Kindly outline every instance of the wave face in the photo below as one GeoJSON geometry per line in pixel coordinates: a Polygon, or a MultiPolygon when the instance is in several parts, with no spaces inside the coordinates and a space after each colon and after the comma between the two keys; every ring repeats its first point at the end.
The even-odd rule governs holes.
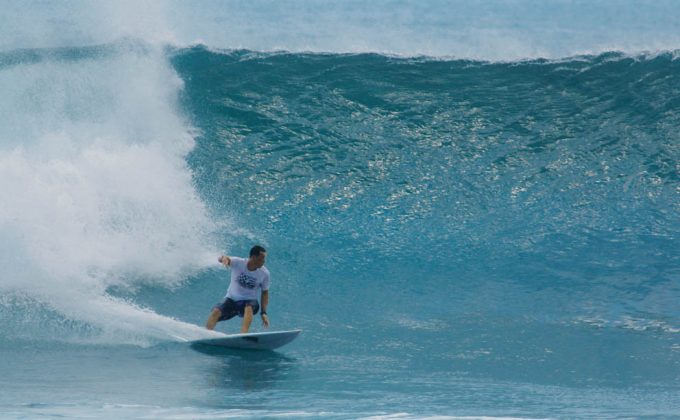
{"type": "Polygon", "coordinates": [[[201,193],[215,207],[229,209],[244,225],[263,233],[272,246],[293,252],[296,265],[287,269],[301,288],[321,288],[334,296],[334,301],[370,316],[374,303],[386,299],[397,316],[402,303],[419,302],[416,318],[426,320],[441,312],[460,316],[479,311],[556,321],[587,319],[621,326],[632,320],[642,326],[660,323],[676,333],[680,321],[671,303],[678,297],[678,136],[678,62],[672,54],[632,58],[613,53],[556,62],[542,61],[500,64],[459,61],[405,60],[376,55],[336,55],[258,54],[245,51],[221,54],[198,48],[179,51],[172,61],[187,83],[183,101],[203,134],[190,158],[201,193]]]}

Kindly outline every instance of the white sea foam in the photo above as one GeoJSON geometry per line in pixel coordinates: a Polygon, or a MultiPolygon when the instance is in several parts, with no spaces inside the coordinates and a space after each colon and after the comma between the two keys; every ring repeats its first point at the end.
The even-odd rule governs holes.
{"type": "Polygon", "coordinates": [[[135,404],[104,404],[100,405],[92,404],[25,404],[6,407],[0,407],[0,415],[9,418],[24,418],[27,414],[37,417],[62,417],[71,418],[94,417],[102,419],[136,418],[143,419],[156,419],[161,418],[175,420],[215,419],[273,418],[317,418],[335,414],[336,413],[311,412],[296,410],[279,411],[259,409],[225,409],[198,407],[184,407],[170,408],[158,406],[135,404]]]}
{"type": "Polygon", "coordinates": [[[577,317],[573,322],[577,324],[584,324],[599,328],[604,328],[611,327],[642,332],[649,331],[654,331],[675,334],[680,333],[680,328],[670,324],[662,320],[647,319],[625,315],[617,319],[609,320],[598,317],[587,316],[581,317],[577,317]]]}
{"type": "Polygon", "coordinates": [[[396,318],[396,322],[401,326],[410,329],[414,330],[437,331],[445,330],[448,324],[441,320],[421,320],[410,318],[404,317],[396,318]]]}
{"type": "Polygon", "coordinates": [[[2,248],[0,259],[0,293],[17,293],[30,298],[69,320],[90,326],[99,331],[100,340],[122,343],[147,344],[156,339],[190,339],[211,335],[201,328],[172,319],[108,295],[106,290],[112,286],[132,286],[141,282],[172,288],[182,282],[188,274],[212,264],[217,251],[211,239],[214,225],[192,185],[192,175],[184,158],[194,145],[191,130],[177,109],[176,98],[182,84],[161,51],[154,48],[136,48],[122,44],[105,54],[87,58],[52,58],[0,68],[0,196],[0,233],[2,248]]]}

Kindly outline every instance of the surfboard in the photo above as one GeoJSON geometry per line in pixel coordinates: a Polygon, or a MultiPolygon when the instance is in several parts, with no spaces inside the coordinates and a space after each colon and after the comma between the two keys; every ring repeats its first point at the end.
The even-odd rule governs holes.
{"type": "Polygon", "coordinates": [[[224,337],[195,340],[194,343],[204,345],[243,349],[272,350],[280,347],[291,342],[297,337],[301,330],[297,329],[296,330],[265,332],[248,333],[242,334],[231,334],[224,337]]]}

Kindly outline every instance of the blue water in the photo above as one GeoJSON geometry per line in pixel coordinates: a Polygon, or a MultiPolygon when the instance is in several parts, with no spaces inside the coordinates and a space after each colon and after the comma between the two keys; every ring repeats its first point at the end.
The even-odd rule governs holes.
{"type": "MultiPolygon", "coordinates": [[[[565,418],[680,417],[680,135],[680,62],[672,27],[678,16],[671,2],[649,3],[637,16],[632,3],[622,1],[613,21],[608,3],[557,2],[548,7],[529,2],[448,5],[437,1],[427,10],[412,2],[386,2],[383,9],[351,2],[326,6],[304,0],[286,8],[277,3],[205,3],[194,8],[175,2],[126,6],[6,4],[0,59],[0,417],[207,418],[443,418],[474,417],[565,418]],[[215,261],[222,252],[243,257],[255,242],[266,246],[272,283],[269,312],[273,330],[303,328],[298,340],[272,353],[193,347],[189,341],[212,335],[200,326],[227,289],[228,272],[215,261]],[[329,21],[347,32],[329,33],[329,21]]],[[[238,320],[218,324],[221,333],[238,332],[238,320]]]]}

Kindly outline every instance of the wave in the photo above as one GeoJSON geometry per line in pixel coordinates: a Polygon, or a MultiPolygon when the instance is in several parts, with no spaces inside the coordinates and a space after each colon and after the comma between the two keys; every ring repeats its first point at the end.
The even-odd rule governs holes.
{"type": "MultiPolygon", "coordinates": [[[[202,336],[207,332],[180,319],[199,319],[164,307],[157,301],[169,290],[182,289],[190,306],[205,308],[205,297],[197,285],[213,276],[209,270],[219,249],[259,241],[276,246],[291,261],[314,261],[283,275],[290,295],[309,293],[303,279],[314,278],[339,308],[361,302],[370,308],[375,295],[355,296],[345,290],[361,289],[365,276],[392,279],[381,292],[393,302],[411,306],[409,295],[436,302],[440,293],[457,295],[458,311],[495,311],[497,306],[523,317],[542,311],[542,319],[603,320],[604,325],[653,325],[656,319],[665,319],[662,331],[676,332],[677,320],[667,311],[676,292],[678,258],[672,245],[677,237],[677,190],[678,62],[676,52],[633,56],[616,52],[567,59],[497,62],[360,54],[261,53],[248,50],[218,51],[209,47],[171,48],[130,40],[91,47],[17,50],[0,54],[0,111],[0,234],[2,238],[0,289],[7,295],[0,304],[6,323],[0,333],[11,336],[41,336],[41,325],[53,325],[52,338],[93,342],[144,344],[202,336]],[[409,279],[423,277],[422,265],[427,267],[423,285],[412,290],[409,279]]],[[[424,313],[423,318],[400,317],[402,328],[421,330],[443,328],[424,313]]]]}

